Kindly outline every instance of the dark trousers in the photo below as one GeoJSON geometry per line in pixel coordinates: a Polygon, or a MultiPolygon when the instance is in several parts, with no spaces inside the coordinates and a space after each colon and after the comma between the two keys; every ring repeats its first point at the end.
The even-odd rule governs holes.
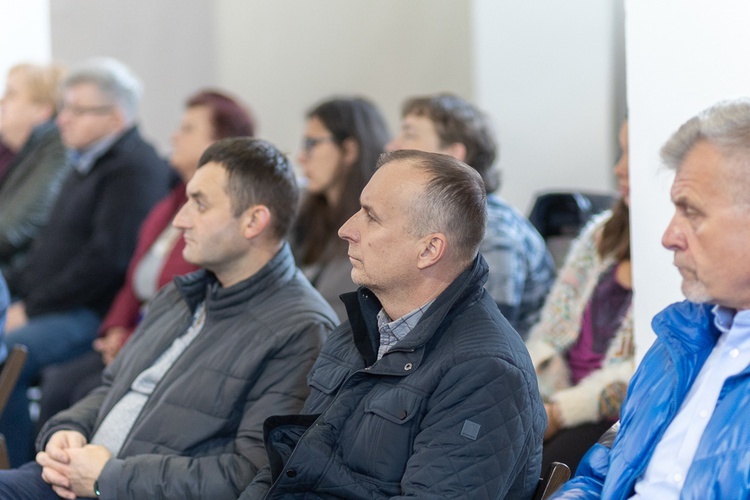
{"type": "Polygon", "coordinates": [[[579,463],[585,454],[614,423],[606,420],[605,422],[584,424],[574,427],[561,429],[553,438],[543,444],[542,474],[545,474],[550,464],[555,461],[565,463],[574,475],[579,463]]]}
{"type": "Polygon", "coordinates": [[[5,470],[0,471],[0,498],[10,500],[59,500],[60,498],[46,482],[41,478],[41,466],[35,462],[28,462],[17,469],[5,470]]]}

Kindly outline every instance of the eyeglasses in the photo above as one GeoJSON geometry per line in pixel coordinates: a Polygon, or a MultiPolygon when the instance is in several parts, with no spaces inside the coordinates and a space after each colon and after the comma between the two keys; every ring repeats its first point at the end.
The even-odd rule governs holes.
{"type": "Polygon", "coordinates": [[[335,141],[333,137],[328,136],[326,137],[319,137],[315,138],[311,137],[305,137],[302,142],[302,149],[305,154],[310,154],[315,147],[319,144],[323,142],[331,141],[331,142],[335,141]]]}
{"type": "Polygon", "coordinates": [[[67,112],[74,116],[79,117],[87,114],[102,115],[109,113],[114,106],[112,105],[90,106],[80,106],[68,103],[62,103],[60,106],[60,112],[67,112]]]}

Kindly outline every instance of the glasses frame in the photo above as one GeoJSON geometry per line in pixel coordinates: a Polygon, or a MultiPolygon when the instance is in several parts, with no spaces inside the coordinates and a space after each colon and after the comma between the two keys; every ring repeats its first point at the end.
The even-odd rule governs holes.
{"type": "Polygon", "coordinates": [[[114,107],[113,104],[94,106],[80,106],[64,102],[60,104],[58,113],[66,112],[76,117],[80,117],[88,114],[95,115],[105,115],[110,113],[114,107]]]}
{"type": "Polygon", "coordinates": [[[302,141],[302,151],[308,156],[316,146],[321,143],[326,142],[336,142],[334,137],[330,136],[324,136],[320,137],[304,137],[302,141]]]}

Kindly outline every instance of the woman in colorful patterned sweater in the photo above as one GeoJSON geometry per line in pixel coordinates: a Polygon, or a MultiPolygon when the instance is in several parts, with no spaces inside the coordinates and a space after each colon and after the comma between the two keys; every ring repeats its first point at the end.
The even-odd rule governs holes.
{"type": "Polygon", "coordinates": [[[548,416],[548,426],[545,438],[542,471],[553,461],[564,462],[574,470],[585,453],[618,417],[620,406],[625,396],[628,382],[634,370],[632,334],[633,326],[629,226],[628,129],[626,121],[621,127],[619,138],[622,154],[615,167],[620,198],[613,209],[593,219],[572,246],[562,270],[543,308],[540,321],[532,328],[527,343],[538,377],[548,416]]]}

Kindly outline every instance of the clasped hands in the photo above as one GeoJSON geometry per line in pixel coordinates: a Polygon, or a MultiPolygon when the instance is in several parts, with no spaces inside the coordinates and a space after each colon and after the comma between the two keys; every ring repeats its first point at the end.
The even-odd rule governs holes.
{"type": "Polygon", "coordinates": [[[53,434],[47,444],[44,451],[37,454],[36,459],[37,463],[42,466],[42,477],[44,481],[50,484],[55,493],[62,498],[71,500],[81,497],[95,497],[94,484],[106,463],[113,455],[103,446],[87,444],[87,440],[84,435],[76,431],[58,431],[53,434]]]}

